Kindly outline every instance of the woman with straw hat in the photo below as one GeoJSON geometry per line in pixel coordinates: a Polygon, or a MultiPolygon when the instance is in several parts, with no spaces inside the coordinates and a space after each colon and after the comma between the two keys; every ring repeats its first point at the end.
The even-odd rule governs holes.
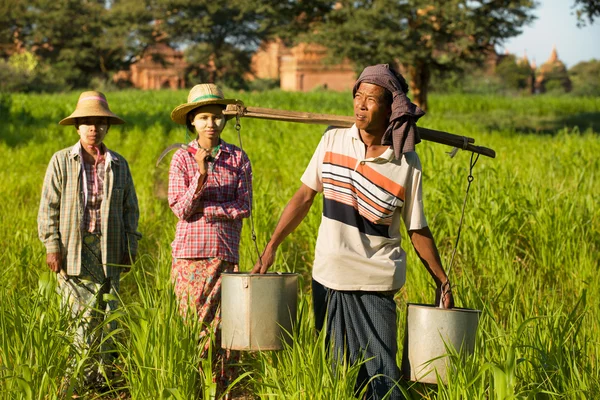
{"type": "MultiPolygon", "coordinates": [[[[39,237],[46,247],[48,267],[58,275],[58,289],[62,296],[64,304],[69,306],[73,318],[77,320],[76,345],[82,352],[90,348],[92,343],[100,343],[102,329],[98,329],[105,316],[97,311],[109,313],[117,307],[116,295],[119,289],[119,279],[121,271],[129,268],[137,253],[137,242],[142,236],[137,230],[139,217],[138,202],[128,163],[122,156],[108,149],[103,142],[111,125],[124,124],[123,120],[111,111],[104,94],[95,90],[81,93],[74,113],[59,122],[60,125],[73,125],[79,135],[79,140],[74,146],[61,150],[54,154],[48,166],[43,186],[38,216],[39,237]],[[106,301],[105,294],[112,294],[112,300],[106,301]]],[[[84,380],[87,386],[105,383],[99,370],[88,365],[84,380]]],[[[75,384],[66,376],[66,383],[70,386],[75,384]]],[[[108,326],[114,330],[116,324],[113,320],[108,326]]],[[[108,341],[102,340],[103,347],[108,341]]]]}
{"type": "MultiPolygon", "coordinates": [[[[168,198],[170,207],[178,218],[175,239],[172,243],[172,278],[182,314],[186,315],[190,306],[204,328],[203,337],[211,330],[219,336],[221,273],[238,271],[240,238],[243,218],[249,217],[252,199],[252,174],[250,161],[244,151],[220,138],[227,120],[222,112],[228,104],[233,104],[237,100],[225,99],[220,88],[213,84],[198,84],[190,90],[187,102],[176,107],[171,114],[172,120],[181,125],[186,125],[189,131],[196,134],[196,138],[189,143],[190,147],[197,150],[196,155],[184,150],[178,150],[174,155],[170,165],[168,198]]],[[[235,372],[230,366],[239,360],[239,354],[219,349],[217,359],[219,366],[216,379],[218,388],[222,392],[230,382],[235,372]]],[[[218,337],[215,343],[220,344],[218,337]]]]}

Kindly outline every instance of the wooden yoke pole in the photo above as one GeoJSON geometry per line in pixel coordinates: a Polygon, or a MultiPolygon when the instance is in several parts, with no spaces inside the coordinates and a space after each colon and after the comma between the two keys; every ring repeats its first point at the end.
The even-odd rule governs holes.
{"type": "MultiPolygon", "coordinates": [[[[234,116],[238,114],[243,117],[282,121],[285,122],[295,122],[313,124],[320,124],[345,128],[351,127],[354,123],[354,117],[328,114],[322,114],[257,107],[247,107],[240,104],[230,104],[223,113],[228,116],[234,116]]],[[[447,145],[461,149],[470,151],[490,157],[495,158],[495,150],[484,147],[474,145],[475,140],[469,137],[452,134],[447,132],[429,129],[421,127],[417,127],[421,139],[447,145]]]]}

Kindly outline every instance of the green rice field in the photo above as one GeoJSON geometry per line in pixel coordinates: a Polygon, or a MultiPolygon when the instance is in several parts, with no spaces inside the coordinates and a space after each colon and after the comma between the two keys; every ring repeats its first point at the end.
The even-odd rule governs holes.
{"type": "MultiPolygon", "coordinates": [[[[406,399],[600,399],[600,99],[540,96],[522,98],[463,95],[431,95],[429,112],[418,124],[474,138],[475,144],[495,149],[497,158],[480,157],[475,167],[458,248],[451,273],[457,306],[481,310],[474,354],[463,360],[453,353],[446,386],[399,381],[406,399]]],[[[104,143],[129,159],[139,200],[142,239],[135,267],[121,278],[122,309],[110,317],[118,320],[119,328],[114,337],[120,352],[118,363],[120,371],[108,393],[83,393],[82,398],[167,399],[211,399],[215,389],[210,378],[213,366],[201,357],[198,324],[183,322],[178,313],[169,281],[171,250],[176,220],[166,201],[169,156],[158,168],[154,168],[157,157],[168,144],[185,141],[185,129],[169,120],[171,110],[186,99],[187,91],[127,91],[106,93],[112,110],[129,123],[112,127],[104,143]]],[[[54,277],[45,265],[45,251],[37,236],[36,217],[44,174],[52,153],[79,140],[74,128],[59,126],[57,122],[72,112],[80,92],[56,95],[13,95],[0,100],[0,351],[0,399],[58,399],[60,384],[69,363],[72,322],[60,307],[54,277]]],[[[297,325],[292,333],[293,345],[281,351],[246,353],[243,357],[243,373],[235,386],[261,399],[351,399],[358,366],[354,364],[333,372],[323,337],[314,333],[310,291],[310,270],[322,206],[318,196],[310,214],[280,248],[274,270],[301,274],[297,325]]],[[[284,206],[300,184],[300,179],[325,126],[242,119],[241,137],[254,169],[254,221],[259,249],[266,244],[284,206]]],[[[451,148],[426,141],[417,146],[423,167],[426,214],[446,266],[449,262],[456,238],[469,171],[470,153],[461,151],[452,159],[446,153],[451,148]]],[[[252,106],[352,115],[351,93],[270,91],[259,93],[225,93],[252,106]]],[[[433,303],[434,286],[407,239],[402,243],[408,254],[407,283],[397,295],[400,351],[404,334],[407,303],[433,303]]],[[[250,270],[257,258],[247,219],[242,237],[240,269],[250,270]]],[[[223,133],[224,140],[240,145],[232,122],[223,133]]],[[[79,376],[89,354],[78,354],[72,375],[79,376]]]]}

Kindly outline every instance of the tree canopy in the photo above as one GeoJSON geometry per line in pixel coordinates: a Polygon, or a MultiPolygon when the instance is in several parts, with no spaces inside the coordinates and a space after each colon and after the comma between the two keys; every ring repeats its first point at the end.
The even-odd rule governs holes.
{"type": "Polygon", "coordinates": [[[8,13],[2,15],[3,23],[0,32],[0,38],[4,58],[24,49],[38,57],[45,66],[51,66],[55,71],[59,71],[66,83],[73,87],[85,86],[95,77],[107,78],[109,74],[129,64],[144,48],[152,39],[151,15],[144,10],[143,2],[128,0],[116,0],[109,3],[103,0],[86,1],[72,0],[9,0],[8,13]]]}
{"type": "Polygon", "coordinates": [[[517,60],[514,55],[506,55],[496,67],[496,75],[500,78],[507,89],[526,91],[533,92],[533,72],[529,64],[520,60],[517,60]]]}
{"type": "Polygon", "coordinates": [[[485,1],[463,0],[438,0],[434,1],[414,0],[399,1],[391,0],[362,0],[358,1],[342,0],[329,12],[324,19],[313,26],[314,30],[309,38],[326,46],[337,59],[348,58],[360,70],[366,66],[378,63],[390,63],[408,74],[413,100],[423,108],[427,109],[427,95],[432,73],[462,70],[473,63],[482,63],[497,44],[508,38],[518,35],[522,26],[534,19],[532,12],[536,2],[529,0],[501,0],[485,1]]]}
{"type": "Polygon", "coordinates": [[[207,0],[95,0],[86,1],[72,0],[4,0],[0,15],[0,58],[9,58],[13,52],[27,50],[61,73],[70,87],[86,86],[95,76],[106,80],[111,73],[127,67],[141,56],[146,48],[156,42],[164,42],[175,48],[183,50],[190,65],[189,75],[193,80],[222,81],[236,87],[250,70],[251,55],[263,40],[275,35],[289,41],[298,32],[308,29],[311,22],[331,7],[332,1],[227,0],[222,2],[207,0]]]}
{"type": "MultiPolygon", "coordinates": [[[[250,69],[251,55],[262,41],[276,36],[288,43],[298,40],[306,40],[324,44],[336,59],[349,58],[359,70],[368,65],[378,63],[393,63],[407,75],[415,101],[425,108],[431,76],[459,71],[483,61],[496,44],[519,33],[522,27],[533,19],[534,0],[339,0],[227,0],[219,3],[209,0],[34,0],[4,0],[0,16],[0,58],[7,59],[16,52],[28,51],[39,59],[35,70],[52,69],[71,87],[86,87],[93,78],[107,79],[116,71],[126,68],[140,57],[148,46],[157,42],[164,42],[183,51],[190,66],[188,81],[219,81],[239,88],[250,69]]],[[[591,18],[595,15],[595,2],[588,0],[575,0],[591,18]]]]}
{"type": "Polygon", "coordinates": [[[585,25],[586,16],[589,23],[593,23],[595,18],[600,17],[600,1],[596,0],[575,0],[573,7],[575,11],[576,15],[578,19],[578,25],[581,26],[585,25]]]}
{"type": "Polygon", "coordinates": [[[580,62],[569,69],[569,74],[573,84],[573,93],[577,95],[594,96],[600,96],[600,60],[591,59],[592,60],[580,62]]]}

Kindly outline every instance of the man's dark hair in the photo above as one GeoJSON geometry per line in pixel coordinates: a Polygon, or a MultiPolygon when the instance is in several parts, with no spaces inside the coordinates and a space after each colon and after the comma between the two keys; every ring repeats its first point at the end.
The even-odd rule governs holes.
{"type": "MultiPolygon", "coordinates": [[[[407,94],[409,90],[409,87],[403,75],[396,71],[394,68],[390,67],[389,69],[392,74],[397,78],[400,83],[401,88],[404,93],[407,94]]],[[[391,92],[389,90],[385,89],[384,94],[384,100],[386,101],[387,105],[391,105],[393,101],[393,96],[391,92]]]]}

